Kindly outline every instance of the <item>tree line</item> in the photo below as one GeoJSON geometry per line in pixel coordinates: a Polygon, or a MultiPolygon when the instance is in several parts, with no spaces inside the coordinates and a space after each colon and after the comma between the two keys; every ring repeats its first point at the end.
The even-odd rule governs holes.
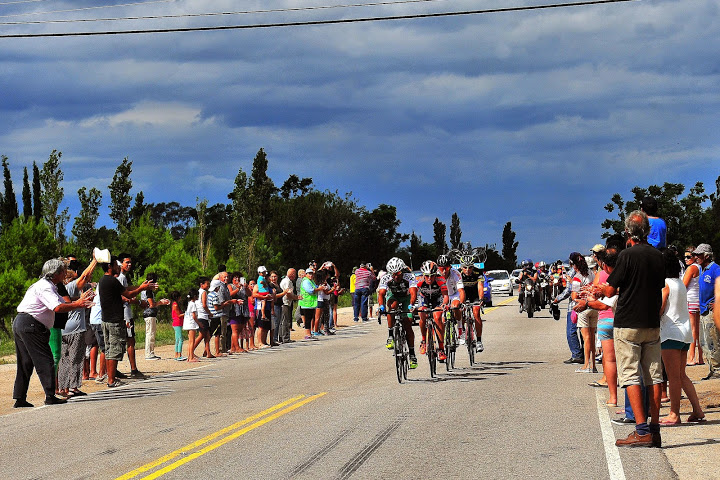
{"type": "MultiPolygon", "coordinates": [[[[62,208],[65,193],[63,188],[62,153],[54,149],[40,168],[34,161],[31,173],[24,167],[21,210],[14,191],[7,156],[2,156],[4,192],[0,193],[0,281],[4,287],[0,293],[0,314],[6,331],[25,290],[38,276],[45,260],[58,255],[75,255],[83,262],[89,261],[94,247],[107,248],[114,253],[125,251],[133,255],[135,281],[152,272],[158,273],[162,296],[174,290],[183,291],[194,285],[198,276],[215,273],[219,264],[225,264],[229,270],[242,272],[251,277],[260,263],[282,273],[289,267],[303,267],[311,259],[334,261],[346,279],[354,266],[367,262],[381,268],[391,256],[402,256],[409,264],[436,257],[447,250],[444,225],[436,218],[434,243],[425,243],[415,232],[402,234],[395,206],[382,204],[371,210],[357,202],[350,193],[316,189],[311,178],[301,178],[293,173],[278,187],[268,175],[268,158],[262,147],[254,157],[250,172],[239,169],[227,202],[209,205],[207,199],[197,198],[194,206],[185,206],[176,202],[146,203],[142,191],[132,192],[133,162],[126,157],[117,167],[108,188],[110,219],[115,227],[98,226],[104,194],[100,189],[83,187],[77,191],[80,209],[70,224],[69,208],[62,208]],[[409,239],[409,245],[401,247],[409,239]]],[[[456,248],[461,242],[460,220],[456,212],[452,217],[450,237],[451,247],[456,248]]],[[[505,268],[505,258],[490,244],[487,263],[494,268],[505,268]]],[[[509,221],[505,228],[514,237],[509,221]]],[[[514,267],[515,258],[507,257],[514,267]]]]}

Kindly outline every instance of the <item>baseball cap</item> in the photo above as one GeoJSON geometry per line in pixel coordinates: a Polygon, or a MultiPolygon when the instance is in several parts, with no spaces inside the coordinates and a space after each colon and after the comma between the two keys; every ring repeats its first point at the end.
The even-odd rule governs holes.
{"type": "Polygon", "coordinates": [[[217,288],[221,286],[223,282],[218,279],[214,280],[213,279],[210,286],[210,290],[213,291],[217,288]]]}
{"type": "Polygon", "coordinates": [[[596,253],[598,253],[606,250],[606,248],[604,245],[600,244],[596,244],[596,245],[592,247],[591,252],[596,253]]]}
{"type": "Polygon", "coordinates": [[[257,270],[258,273],[266,273],[267,271],[266,267],[264,266],[259,266],[257,270]]]}
{"type": "Polygon", "coordinates": [[[314,268],[310,267],[309,266],[306,270],[305,268],[305,273],[313,273],[315,272],[314,268]]]}
{"type": "Polygon", "coordinates": [[[695,254],[713,254],[712,248],[709,244],[704,243],[700,244],[699,244],[693,252],[695,254]]]}

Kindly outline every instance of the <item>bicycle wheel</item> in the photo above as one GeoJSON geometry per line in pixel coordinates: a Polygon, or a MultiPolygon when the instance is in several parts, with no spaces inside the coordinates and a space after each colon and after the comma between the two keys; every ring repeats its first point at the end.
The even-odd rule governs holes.
{"type": "Polygon", "coordinates": [[[451,320],[446,320],[445,326],[444,339],[444,349],[446,357],[445,366],[446,364],[446,371],[450,372],[451,368],[451,360],[450,358],[452,346],[451,329],[452,329],[451,320]]]}
{"type": "Polygon", "coordinates": [[[402,383],[402,356],[399,336],[397,330],[397,328],[393,328],[393,332],[394,352],[397,378],[399,383],[402,383]]]}
{"type": "Polygon", "coordinates": [[[432,327],[431,325],[428,330],[426,349],[430,368],[430,372],[431,378],[435,377],[436,371],[436,355],[434,339],[434,323],[432,327]]]}
{"type": "Polygon", "coordinates": [[[471,367],[474,364],[475,354],[475,342],[476,332],[475,328],[474,319],[468,319],[467,324],[467,331],[466,344],[468,349],[469,361],[471,367]]]}
{"type": "Polygon", "coordinates": [[[407,381],[407,375],[409,363],[409,348],[407,344],[406,334],[404,329],[400,328],[401,333],[400,334],[401,342],[402,362],[403,378],[407,381]]]}

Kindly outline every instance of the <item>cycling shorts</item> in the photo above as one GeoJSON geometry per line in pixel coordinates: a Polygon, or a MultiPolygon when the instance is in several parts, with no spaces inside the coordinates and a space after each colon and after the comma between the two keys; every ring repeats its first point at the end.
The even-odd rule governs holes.
{"type": "MultiPolygon", "coordinates": [[[[412,307],[410,300],[411,299],[410,295],[404,296],[393,296],[392,292],[388,289],[386,300],[386,308],[391,309],[390,304],[396,301],[398,304],[396,308],[405,311],[412,307]]],[[[412,319],[412,312],[407,312],[407,318],[412,319]]]]}

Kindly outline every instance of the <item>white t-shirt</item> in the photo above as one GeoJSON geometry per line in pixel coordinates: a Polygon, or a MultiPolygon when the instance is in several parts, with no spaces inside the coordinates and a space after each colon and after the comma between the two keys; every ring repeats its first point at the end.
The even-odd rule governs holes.
{"type": "Polygon", "coordinates": [[[451,267],[449,276],[445,279],[448,290],[448,296],[452,297],[458,294],[458,289],[464,289],[464,285],[459,271],[451,267]]]}
{"type": "MultiPolygon", "coordinates": [[[[209,320],[209,314],[207,310],[203,307],[202,300],[202,295],[207,292],[201,288],[199,292],[198,300],[195,302],[196,306],[196,310],[198,315],[198,318],[206,320],[209,320]]],[[[209,310],[210,306],[209,296],[206,296],[206,303],[209,310]]]]}
{"type": "Polygon", "coordinates": [[[183,330],[195,330],[199,329],[199,326],[195,320],[193,314],[197,312],[197,303],[192,301],[191,300],[188,304],[185,314],[183,318],[183,330]]]}
{"type": "Polygon", "coordinates": [[[660,333],[661,341],[670,340],[674,340],[685,343],[692,343],[693,340],[691,331],[689,315],[687,305],[687,295],[685,286],[680,278],[666,278],[665,283],[669,288],[669,294],[666,303],[666,308],[661,318],[660,325],[661,331],[660,333]]]}

